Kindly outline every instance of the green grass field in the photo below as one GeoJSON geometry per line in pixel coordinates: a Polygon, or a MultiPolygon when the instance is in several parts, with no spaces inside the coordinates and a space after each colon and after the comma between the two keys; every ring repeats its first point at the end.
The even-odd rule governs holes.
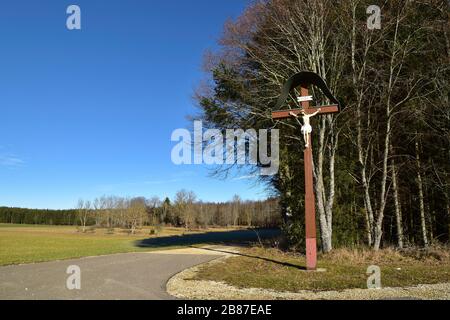
{"type": "Polygon", "coordinates": [[[338,290],[354,288],[367,288],[367,268],[371,265],[378,265],[381,270],[381,281],[383,287],[398,287],[445,282],[450,282],[450,252],[449,248],[432,249],[427,252],[417,251],[402,254],[395,250],[387,249],[376,252],[365,249],[359,250],[339,249],[329,254],[319,256],[318,268],[326,268],[326,272],[307,272],[303,270],[305,263],[304,256],[287,253],[274,249],[266,249],[255,247],[241,250],[241,256],[230,258],[221,263],[203,267],[194,279],[205,280],[222,281],[234,286],[244,288],[260,288],[296,292],[302,290],[338,290]]]}
{"type": "MultiPolygon", "coordinates": [[[[78,231],[76,227],[72,226],[53,226],[31,225],[0,224],[0,265],[16,264],[38,262],[91,256],[129,252],[149,251],[165,248],[148,248],[136,246],[137,241],[150,238],[172,236],[186,234],[185,230],[180,228],[164,228],[156,235],[150,235],[150,228],[141,229],[136,235],[127,234],[124,230],[117,230],[112,234],[108,234],[106,229],[96,229],[90,232],[83,233],[78,231]]],[[[221,231],[221,229],[214,229],[214,231],[221,231]]]]}

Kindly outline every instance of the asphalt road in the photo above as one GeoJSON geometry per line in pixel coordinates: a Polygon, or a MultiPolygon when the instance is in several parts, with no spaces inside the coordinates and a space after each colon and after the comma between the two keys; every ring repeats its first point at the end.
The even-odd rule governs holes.
{"type": "Polygon", "coordinates": [[[175,274],[189,267],[212,260],[219,256],[200,254],[172,254],[150,253],[124,253],[104,256],[22,265],[15,265],[0,267],[0,299],[128,299],[174,299],[166,293],[165,286],[168,279],[175,274]],[[66,283],[71,274],[66,274],[67,268],[72,265],[79,266],[81,275],[80,279],[81,289],[68,290],[66,283]]]}

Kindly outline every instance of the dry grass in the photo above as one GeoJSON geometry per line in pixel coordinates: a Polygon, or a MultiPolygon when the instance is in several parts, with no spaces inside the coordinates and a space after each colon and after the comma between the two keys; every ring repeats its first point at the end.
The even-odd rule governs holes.
{"type": "Polygon", "coordinates": [[[220,264],[200,269],[194,279],[220,281],[241,288],[260,288],[296,292],[303,290],[338,290],[367,287],[367,268],[371,265],[378,265],[381,269],[381,279],[383,287],[394,287],[413,286],[419,284],[431,284],[445,282],[450,282],[450,252],[448,248],[433,248],[426,251],[422,250],[410,250],[401,252],[393,249],[387,249],[374,252],[368,249],[338,249],[329,254],[319,255],[318,267],[325,268],[326,272],[309,273],[304,270],[305,260],[304,256],[296,254],[283,252],[276,249],[267,249],[255,247],[241,250],[241,256],[230,258],[220,264]]]}
{"type": "Polygon", "coordinates": [[[400,250],[392,248],[388,248],[378,251],[374,251],[368,248],[347,249],[343,248],[336,249],[329,253],[322,256],[340,263],[361,264],[365,264],[369,261],[373,264],[405,264],[414,264],[421,262],[427,265],[432,264],[450,263],[450,251],[448,247],[440,246],[436,246],[426,249],[416,248],[412,248],[400,250]]]}

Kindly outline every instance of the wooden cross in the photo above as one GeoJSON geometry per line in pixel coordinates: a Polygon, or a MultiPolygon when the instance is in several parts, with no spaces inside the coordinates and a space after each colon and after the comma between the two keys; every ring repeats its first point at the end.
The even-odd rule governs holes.
{"type": "MultiPolygon", "coordinates": [[[[317,253],[316,230],[315,207],[315,201],[313,189],[312,153],[312,137],[310,133],[308,143],[304,150],[305,189],[305,218],[306,240],[306,264],[307,270],[316,270],[317,264],[317,253]]],[[[303,110],[306,114],[312,114],[319,110],[315,107],[310,107],[309,99],[299,99],[302,100],[307,100],[300,102],[302,109],[294,109],[275,111],[272,112],[272,119],[286,119],[302,113],[303,110]]],[[[320,107],[319,115],[330,114],[339,112],[339,107],[336,103],[332,105],[324,106],[320,107]]],[[[300,85],[300,92],[302,97],[308,97],[308,89],[306,85],[300,85]]]]}

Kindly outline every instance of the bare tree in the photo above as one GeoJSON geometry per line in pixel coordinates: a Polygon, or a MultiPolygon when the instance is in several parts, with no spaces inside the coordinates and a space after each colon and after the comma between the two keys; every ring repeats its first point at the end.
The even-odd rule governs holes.
{"type": "Polygon", "coordinates": [[[185,229],[187,230],[191,228],[195,221],[195,209],[194,205],[196,198],[196,194],[192,191],[183,190],[177,191],[174,202],[177,214],[180,219],[184,225],[185,229]]]}
{"type": "Polygon", "coordinates": [[[162,202],[161,201],[158,196],[152,196],[147,202],[148,207],[149,205],[149,216],[151,225],[156,226],[160,221],[160,220],[157,214],[158,213],[158,209],[161,205],[162,202]]]}
{"type": "Polygon", "coordinates": [[[352,13],[351,48],[353,83],[355,102],[349,105],[355,109],[357,137],[356,141],[360,171],[359,181],[363,189],[368,242],[376,251],[380,248],[383,232],[383,224],[390,186],[389,176],[392,139],[396,129],[395,124],[396,118],[402,111],[402,107],[417,97],[420,92],[420,88],[423,83],[423,75],[417,74],[412,76],[408,72],[408,61],[418,52],[424,48],[417,46],[417,40],[420,36],[420,28],[412,32],[404,32],[409,29],[407,19],[413,19],[414,13],[413,1],[391,1],[384,11],[383,26],[381,31],[370,31],[364,28],[358,28],[358,20],[356,12],[359,7],[360,1],[351,0],[352,13]],[[383,62],[373,59],[374,55],[383,57],[383,62]]]}
{"type": "MultiPolygon", "coordinates": [[[[208,56],[208,69],[226,83],[232,83],[234,87],[239,88],[239,101],[230,101],[229,97],[224,97],[222,102],[218,96],[211,98],[211,103],[219,103],[221,110],[230,116],[224,121],[220,115],[208,114],[205,119],[215,119],[220,124],[244,128],[259,122],[269,127],[271,119],[266,110],[279,95],[281,87],[285,80],[295,73],[304,70],[311,70],[322,76],[336,94],[345,60],[345,52],[342,48],[345,39],[342,33],[336,31],[334,26],[339,16],[335,14],[335,2],[326,0],[300,1],[274,0],[266,4],[258,3],[251,7],[235,22],[229,22],[225,27],[224,37],[220,40],[224,50],[217,56],[208,56]],[[241,115],[248,114],[248,118],[241,115]],[[253,66],[258,66],[256,71],[253,66]]],[[[331,115],[322,117],[316,124],[318,135],[314,149],[314,166],[315,188],[323,251],[331,251],[333,205],[335,200],[335,160],[340,129],[336,125],[336,118],[331,115]]],[[[279,178],[275,178],[275,185],[281,193],[285,215],[300,216],[301,206],[296,188],[296,180],[301,178],[302,174],[298,172],[298,156],[292,155],[292,151],[301,149],[302,141],[298,134],[298,126],[290,121],[281,121],[277,124],[283,127],[280,148],[283,157],[280,166],[279,178]]],[[[313,92],[318,104],[327,102],[320,92],[313,92]]],[[[207,91],[199,95],[199,100],[205,102],[205,97],[214,90],[207,91]]],[[[289,104],[296,101],[292,95],[289,104]]]]}
{"type": "Polygon", "coordinates": [[[232,199],[232,213],[233,225],[236,226],[238,225],[239,221],[240,205],[242,201],[240,197],[238,195],[234,195],[232,199]]]}
{"type": "Polygon", "coordinates": [[[91,203],[90,201],[83,201],[81,198],[78,202],[77,207],[77,211],[79,220],[82,227],[82,233],[86,232],[86,226],[90,217],[92,212],[91,203]]]}
{"type": "Polygon", "coordinates": [[[132,234],[136,232],[137,227],[142,227],[143,223],[147,220],[147,213],[146,208],[145,199],[141,198],[135,198],[127,200],[126,217],[126,221],[129,227],[132,234]]]}

